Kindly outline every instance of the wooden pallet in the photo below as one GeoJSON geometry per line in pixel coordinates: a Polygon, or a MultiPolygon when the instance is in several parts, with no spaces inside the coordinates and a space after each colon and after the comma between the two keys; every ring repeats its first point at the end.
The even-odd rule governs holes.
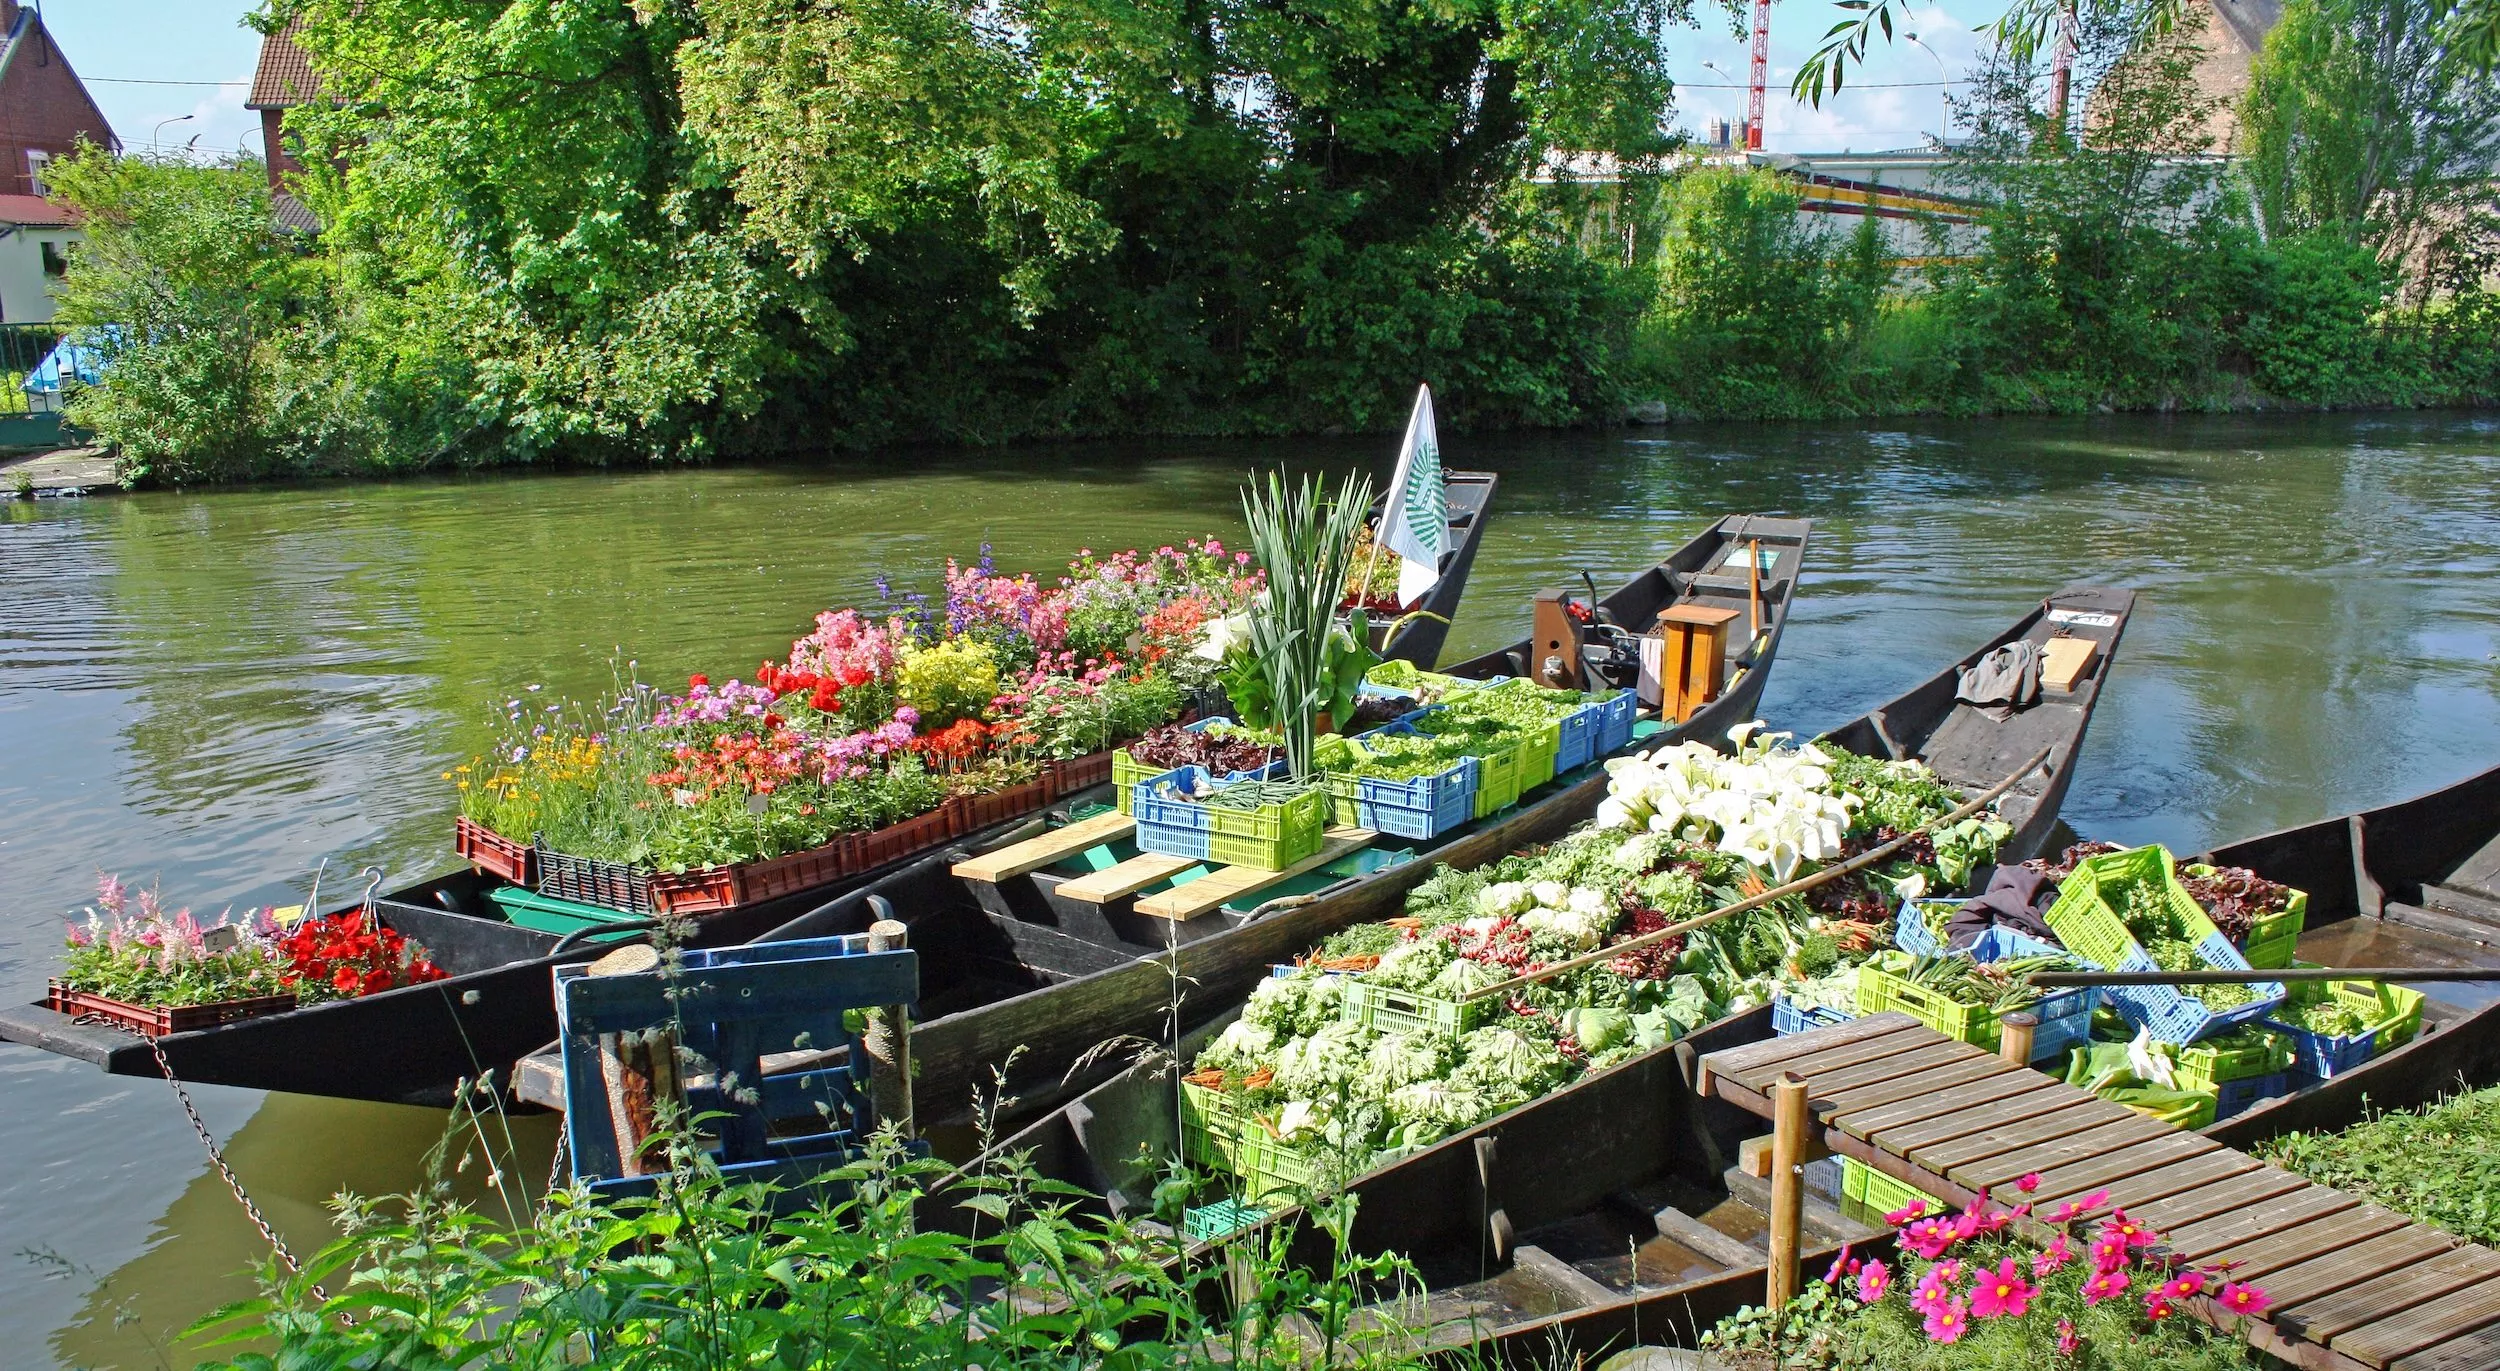
{"type": "Polygon", "coordinates": [[[950,873],[962,879],[996,883],[1046,867],[1099,845],[1125,839],[1135,830],[1132,818],[1113,811],[1061,827],[1032,839],[1010,844],[954,864],[950,873]]]}
{"type": "MultiPolygon", "coordinates": [[[[2189,1311],[2220,1327],[2240,1329],[2255,1346],[2312,1371],[2450,1371],[2500,1366],[2500,1255],[2083,1092],[1946,1037],[1900,1013],[1881,1013],[1811,1032],[1706,1055],[1700,1062],[1700,1088],[1769,1118],[1771,1085],[1791,1073],[1806,1081],[1817,1143],[1954,1204],[2036,1172],[2042,1179],[2026,1198],[2038,1214],[2106,1189],[2107,1199],[2075,1220],[2086,1224],[2119,1207],[2162,1232],[2165,1249],[2197,1265],[2232,1263],[2233,1277],[2258,1283],[2273,1301],[2263,1319],[2238,1321],[2199,1299],[2189,1311]]],[[[2028,1219],[2018,1227],[2030,1241],[2046,1242],[2055,1229],[2028,1219]]]]}
{"type": "Polygon", "coordinates": [[[1209,913],[1234,900],[1333,862],[1370,844],[1378,836],[1374,830],[1334,826],[1326,831],[1322,846],[1314,855],[1278,871],[1245,866],[1220,866],[1201,877],[1136,901],[1136,913],[1182,922],[1209,913]]]}

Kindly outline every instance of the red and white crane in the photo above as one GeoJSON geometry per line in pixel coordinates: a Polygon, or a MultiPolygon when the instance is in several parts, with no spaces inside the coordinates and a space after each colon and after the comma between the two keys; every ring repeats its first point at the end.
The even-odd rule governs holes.
{"type": "Polygon", "coordinates": [[[1747,150],[1761,150],[1766,107],[1771,0],[1755,0],[1754,8],[1746,141],[1747,150]]]}

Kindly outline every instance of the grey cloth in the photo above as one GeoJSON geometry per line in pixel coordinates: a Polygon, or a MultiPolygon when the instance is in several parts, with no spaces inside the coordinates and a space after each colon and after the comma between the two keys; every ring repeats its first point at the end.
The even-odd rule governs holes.
{"type": "Polygon", "coordinates": [[[2026,639],[1996,648],[1960,674],[1956,698],[1960,702],[1980,707],[1991,717],[2001,719],[2037,701],[2040,694],[2041,656],[2039,646],[2026,639]]]}
{"type": "Polygon", "coordinates": [[[1965,950],[1991,925],[2004,926],[2056,946],[2061,943],[2046,923],[2045,914],[2057,898],[2059,886],[2036,871],[2021,866],[2001,865],[1983,869],[1986,879],[1977,883],[1982,893],[1963,903],[1948,923],[1945,935],[1948,948],[1965,950]]]}

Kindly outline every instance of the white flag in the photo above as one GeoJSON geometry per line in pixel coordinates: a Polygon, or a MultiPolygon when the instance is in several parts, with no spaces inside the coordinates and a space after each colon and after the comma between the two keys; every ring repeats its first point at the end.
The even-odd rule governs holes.
{"type": "Polygon", "coordinates": [[[1439,452],[1429,387],[1421,387],[1409,422],[1376,537],[1379,544],[1402,558],[1398,592],[1402,605],[1413,606],[1439,582],[1442,557],[1449,544],[1446,483],[1439,452]]]}

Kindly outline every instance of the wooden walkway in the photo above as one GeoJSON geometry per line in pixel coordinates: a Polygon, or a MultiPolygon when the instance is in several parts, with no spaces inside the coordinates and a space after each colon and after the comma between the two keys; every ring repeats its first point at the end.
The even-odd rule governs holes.
{"type": "MultiPolygon", "coordinates": [[[[1943,1036],[1901,1013],[1883,1013],[1808,1033],[1703,1056],[1699,1089],[1769,1118],[1771,1086],[1790,1072],[1807,1082],[1816,1142],[1958,1206],[1985,1189],[2009,1196],[2018,1177],[2038,1172],[2042,1183],[2027,1198],[2039,1214],[2106,1188],[2108,1203],[2076,1218],[2083,1225],[2120,1206],[2164,1234],[2166,1250],[2199,1265],[2233,1262],[2233,1278],[2256,1283],[2272,1298],[2267,1313],[2244,1330],[2254,1345],[2312,1371],[2459,1371],[2500,1366],[2500,1254],[2411,1222],[2390,1210],[2304,1179],[1943,1036]]],[[[2237,1324],[2200,1298],[2189,1311],[2220,1327],[2237,1324]]],[[[2056,1230],[2028,1220],[2017,1231],[2042,1244],[2056,1230]]]]}

